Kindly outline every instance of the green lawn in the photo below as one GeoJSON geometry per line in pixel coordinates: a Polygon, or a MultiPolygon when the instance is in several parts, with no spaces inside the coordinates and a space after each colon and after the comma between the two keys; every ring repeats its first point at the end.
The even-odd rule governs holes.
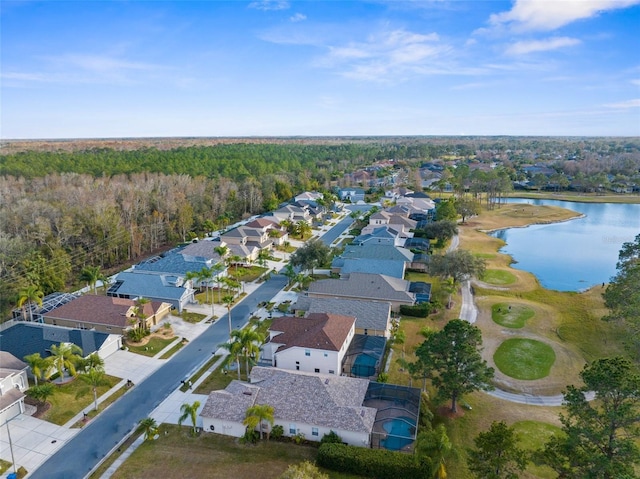
{"type": "Polygon", "coordinates": [[[496,323],[509,328],[521,328],[525,326],[527,320],[531,319],[535,315],[535,311],[531,308],[527,306],[519,304],[500,303],[492,304],[492,319],[496,323]]]}
{"type": "MultiPolygon", "coordinates": [[[[194,324],[198,323],[203,320],[207,316],[202,314],[188,311],[184,310],[182,313],[178,313],[174,312],[173,314],[181,318],[185,321],[194,324]]],[[[202,294],[196,295],[196,298],[199,302],[201,299],[199,296],[205,297],[203,292],[202,294]]]]}
{"type": "MultiPolygon", "coordinates": [[[[51,406],[42,419],[58,425],[63,425],[81,411],[87,411],[93,408],[93,395],[90,388],[86,394],[78,398],[75,397],[79,390],[86,389],[87,384],[78,379],[74,379],[73,381],[56,387],[54,394],[48,400],[51,406]]],[[[121,380],[117,377],[104,375],[108,382],[108,386],[102,386],[98,388],[98,396],[100,396],[113,387],[121,380]]]]}
{"type": "MultiPolygon", "coordinates": [[[[96,416],[128,391],[127,386],[123,386],[113,393],[111,395],[98,405],[98,410],[93,409],[93,404],[91,409],[88,413],[88,418],[90,419],[96,416]]],[[[84,427],[88,423],[81,419],[72,426],[74,428],[80,428],[84,427]]]]}
{"type": "Polygon", "coordinates": [[[237,269],[234,267],[229,268],[229,276],[237,281],[251,282],[256,280],[269,269],[265,267],[255,266],[249,267],[238,267],[237,269]]]}
{"type": "MultiPolygon", "coordinates": [[[[295,464],[307,460],[314,462],[318,448],[310,445],[295,445],[289,441],[262,441],[254,445],[242,445],[234,438],[211,433],[202,433],[196,438],[189,436],[187,427],[180,427],[173,425],[161,424],[159,438],[154,441],[145,441],[125,462],[112,477],[118,479],[137,477],[172,479],[181,479],[185,477],[216,479],[277,479],[290,464],[295,464]]],[[[362,479],[361,477],[325,471],[331,479],[362,479]]]]}
{"type": "Polygon", "coordinates": [[[132,345],[128,342],[127,345],[128,349],[132,352],[150,357],[154,356],[164,348],[178,339],[179,338],[174,337],[168,338],[153,337],[144,345],[140,346],[132,345]]]}
{"type": "Polygon", "coordinates": [[[174,355],[176,353],[189,342],[185,340],[184,341],[180,341],[160,357],[160,359],[167,359],[174,355]]]}
{"type": "Polygon", "coordinates": [[[485,282],[494,285],[509,285],[514,284],[517,280],[516,276],[510,272],[505,270],[491,269],[487,269],[481,279],[485,282]]]}
{"type": "MultiPolygon", "coordinates": [[[[220,357],[219,355],[215,355],[204,364],[190,379],[194,384],[220,357]]],[[[183,385],[179,388],[182,392],[186,392],[188,389],[188,385],[183,385]]]]}
{"type": "MultiPolygon", "coordinates": [[[[518,446],[530,452],[541,449],[544,445],[552,436],[562,434],[561,428],[547,423],[535,421],[518,421],[512,425],[518,437],[518,446]]],[[[550,467],[530,463],[527,470],[538,477],[545,479],[552,479],[558,476],[550,467]]]]}
{"type": "Polygon", "coordinates": [[[494,360],[499,370],[503,373],[515,379],[531,380],[546,377],[555,361],[555,352],[550,346],[540,341],[522,338],[512,338],[505,341],[498,347],[494,355],[494,360]]]}
{"type": "Polygon", "coordinates": [[[0,474],[2,474],[5,472],[9,470],[9,469],[12,465],[12,463],[4,460],[2,459],[0,459],[0,474]]]}

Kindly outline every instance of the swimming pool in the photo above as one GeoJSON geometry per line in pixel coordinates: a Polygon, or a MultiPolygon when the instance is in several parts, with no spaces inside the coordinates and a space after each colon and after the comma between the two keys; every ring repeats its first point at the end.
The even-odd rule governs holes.
{"type": "Polygon", "coordinates": [[[415,421],[408,417],[398,417],[387,421],[382,425],[384,429],[388,434],[387,438],[381,441],[381,445],[386,449],[393,450],[400,450],[413,442],[413,430],[415,430],[415,421]]]}

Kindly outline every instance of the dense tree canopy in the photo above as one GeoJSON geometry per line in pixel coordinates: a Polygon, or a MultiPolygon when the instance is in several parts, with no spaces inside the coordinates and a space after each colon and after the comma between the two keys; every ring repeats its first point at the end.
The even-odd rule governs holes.
{"type": "Polygon", "coordinates": [[[518,446],[518,440],[514,430],[502,421],[498,422],[494,421],[488,431],[482,432],[474,439],[475,448],[469,450],[467,462],[470,470],[478,479],[518,479],[526,467],[528,460],[526,452],[518,446]]]}
{"type": "Polygon", "coordinates": [[[471,277],[481,277],[485,270],[485,260],[477,257],[467,250],[455,250],[441,255],[433,255],[430,259],[428,266],[429,273],[434,276],[445,278],[452,278],[456,284],[471,277]]]}
{"type": "Polygon", "coordinates": [[[619,260],[617,264],[617,273],[608,286],[604,294],[605,303],[611,312],[604,318],[608,320],[615,320],[624,322],[629,331],[629,348],[635,356],[640,355],[640,235],[638,235],[633,242],[624,243],[619,254],[619,260]]]}
{"type": "Polygon", "coordinates": [[[563,435],[553,437],[546,445],[541,455],[542,460],[556,471],[564,479],[611,479],[634,478],[636,469],[640,464],[640,450],[637,443],[640,438],[640,375],[628,359],[617,357],[597,360],[585,366],[580,375],[584,383],[582,387],[569,386],[564,396],[567,414],[561,414],[560,419],[563,425],[563,435]],[[589,401],[586,395],[591,392],[595,392],[595,400],[589,401]]]}
{"type": "Polygon", "coordinates": [[[308,241],[301,247],[296,250],[290,257],[290,263],[295,267],[300,267],[304,270],[312,270],[328,262],[330,258],[331,251],[330,247],[325,244],[318,238],[315,238],[308,241]]]}

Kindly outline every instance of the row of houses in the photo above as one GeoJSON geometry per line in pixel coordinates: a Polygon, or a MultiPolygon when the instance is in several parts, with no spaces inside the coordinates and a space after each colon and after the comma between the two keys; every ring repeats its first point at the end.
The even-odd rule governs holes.
{"type": "MultiPolygon", "coordinates": [[[[370,216],[370,225],[332,262],[331,271],[340,277],[316,281],[290,307],[291,315],[274,319],[269,329],[269,337],[263,346],[259,365],[252,370],[248,383],[233,381],[226,389],[211,392],[201,413],[204,430],[239,437],[245,434],[243,422],[247,408],[257,404],[268,404],[274,408],[274,425],[282,426],[285,436],[303,435],[306,439],[318,441],[327,433],[336,432],[346,444],[402,450],[410,448],[415,438],[419,404],[419,390],[374,382],[381,370],[386,341],[390,338],[394,314],[398,313],[402,305],[411,305],[430,300],[430,284],[404,281],[406,269],[415,266],[418,253],[404,247],[418,222],[409,218],[410,214],[430,215],[434,205],[421,199],[417,202],[422,208],[402,196],[399,204],[370,216]],[[391,434],[388,426],[395,421],[408,421],[408,434],[391,434]]],[[[265,424],[266,433],[273,427],[265,424]]]]}

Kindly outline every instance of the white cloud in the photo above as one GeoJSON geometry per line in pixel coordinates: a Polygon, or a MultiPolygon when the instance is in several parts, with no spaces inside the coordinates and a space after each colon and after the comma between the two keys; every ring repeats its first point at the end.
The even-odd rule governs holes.
{"type": "Polygon", "coordinates": [[[307,19],[307,16],[301,13],[297,13],[292,16],[291,16],[289,20],[292,22],[298,22],[303,21],[307,19]]]}
{"type": "Polygon", "coordinates": [[[623,109],[636,108],[640,108],[640,99],[633,99],[629,100],[616,103],[603,105],[606,107],[610,108],[623,109]]]}
{"type": "Polygon", "coordinates": [[[519,41],[508,47],[505,53],[509,55],[524,55],[529,53],[555,50],[562,48],[578,45],[582,42],[578,39],[567,37],[554,37],[541,40],[519,41]]]}
{"type": "Polygon", "coordinates": [[[640,86],[640,79],[634,79],[630,81],[631,83],[632,84],[636,86],[640,86]]]}
{"type": "Polygon", "coordinates": [[[284,10],[290,7],[288,0],[258,0],[250,3],[247,7],[251,8],[265,11],[280,10],[284,10]]]}
{"type": "Polygon", "coordinates": [[[396,81],[402,79],[409,73],[425,74],[428,61],[433,61],[451,50],[449,46],[441,43],[436,33],[426,34],[416,33],[403,30],[394,30],[371,36],[364,42],[351,42],[345,45],[329,47],[329,53],[320,62],[321,66],[337,69],[345,77],[361,80],[381,82],[396,81]]]}
{"type": "Polygon", "coordinates": [[[99,73],[112,73],[121,72],[129,70],[155,70],[160,66],[151,64],[139,62],[134,62],[113,57],[108,56],[96,55],[68,54],[60,56],[47,58],[54,63],[78,68],[84,70],[99,73]]]}
{"type": "Polygon", "coordinates": [[[575,21],[592,17],[606,11],[624,8],[634,5],[640,4],[640,0],[516,0],[511,10],[491,15],[489,21],[494,26],[507,25],[520,30],[554,30],[575,21]]]}

